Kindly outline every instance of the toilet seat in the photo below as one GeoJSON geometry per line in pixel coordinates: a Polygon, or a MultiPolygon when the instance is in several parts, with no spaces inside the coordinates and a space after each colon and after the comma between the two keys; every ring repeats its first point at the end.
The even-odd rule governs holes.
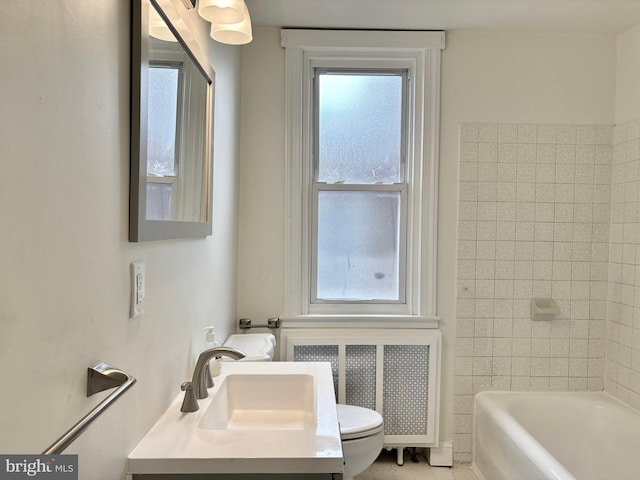
{"type": "Polygon", "coordinates": [[[383,418],[379,413],[373,410],[357,406],[349,405],[337,404],[337,413],[342,440],[350,440],[368,437],[376,434],[382,431],[383,427],[383,418]]]}

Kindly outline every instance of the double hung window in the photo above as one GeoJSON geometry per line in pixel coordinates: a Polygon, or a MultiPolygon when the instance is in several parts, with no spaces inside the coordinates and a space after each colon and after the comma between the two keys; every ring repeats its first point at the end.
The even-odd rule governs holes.
{"type": "Polygon", "coordinates": [[[282,30],[282,44],[286,47],[287,69],[287,153],[285,303],[287,317],[368,317],[380,315],[435,317],[435,251],[437,199],[437,168],[439,55],[444,39],[442,32],[371,32],[282,30]]]}

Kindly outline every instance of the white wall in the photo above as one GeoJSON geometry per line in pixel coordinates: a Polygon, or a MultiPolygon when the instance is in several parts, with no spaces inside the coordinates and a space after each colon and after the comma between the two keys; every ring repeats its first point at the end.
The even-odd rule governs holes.
{"type": "MultiPolygon", "coordinates": [[[[453,347],[455,335],[456,210],[458,190],[458,129],[461,122],[477,122],[612,124],[614,115],[615,73],[615,37],[505,34],[454,31],[447,33],[447,46],[442,57],[442,98],[438,262],[438,313],[442,318],[444,349],[441,438],[446,441],[452,439],[453,393],[453,347]]],[[[243,55],[242,122],[241,177],[239,274],[238,308],[240,315],[262,320],[283,311],[284,166],[284,54],[277,29],[255,29],[253,43],[245,47],[243,55]]]]}
{"type": "Polygon", "coordinates": [[[196,354],[204,346],[203,327],[213,323],[221,337],[235,330],[237,195],[237,175],[240,53],[238,48],[220,47],[198,33],[217,72],[215,143],[214,235],[206,239],[165,241],[137,244],[128,243],[130,1],[23,0],[0,3],[0,61],[4,67],[0,87],[3,116],[0,120],[2,183],[0,192],[0,377],[4,386],[0,409],[0,451],[4,453],[39,453],[108,394],[85,395],[87,366],[100,358],[137,376],[139,382],[102,416],[66,452],[79,454],[81,479],[122,479],[127,455],[179,391],[179,384],[190,376],[196,354]],[[146,303],[144,316],[129,320],[129,264],[136,259],[146,262],[146,303]]]}
{"type": "Polygon", "coordinates": [[[242,317],[252,318],[255,323],[264,323],[267,318],[276,317],[284,311],[284,187],[285,183],[284,78],[285,66],[284,49],[280,47],[280,29],[270,29],[256,28],[253,42],[243,48],[242,107],[242,138],[240,168],[239,235],[238,288],[238,314],[242,317]]]}
{"type": "Polygon", "coordinates": [[[640,24],[634,28],[625,32],[618,36],[617,41],[617,56],[615,117],[616,124],[621,124],[635,119],[640,116],[640,61],[638,60],[640,53],[640,24]]]}

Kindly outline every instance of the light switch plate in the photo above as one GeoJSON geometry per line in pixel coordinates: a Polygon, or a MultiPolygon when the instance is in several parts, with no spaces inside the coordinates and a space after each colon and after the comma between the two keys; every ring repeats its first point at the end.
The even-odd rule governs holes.
{"type": "Polygon", "coordinates": [[[144,262],[138,261],[131,263],[131,302],[130,317],[134,318],[143,314],[144,310],[145,284],[145,267],[144,262]]]}

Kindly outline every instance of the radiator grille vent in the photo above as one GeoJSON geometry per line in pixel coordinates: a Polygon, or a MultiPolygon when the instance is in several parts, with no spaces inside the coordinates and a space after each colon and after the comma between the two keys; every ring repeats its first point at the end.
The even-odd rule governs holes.
{"type": "Polygon", "coordinates": [[[334,389],[336,393],[336,399],[337,401],[338,383],[338,363],[339,359],[338,354],[338,345],[297,345],[294,350],[294,361],[315,362],[330,362],[333,375],[334,389]]]}
{"type": "Polygon", "coordinates": [[[346,404],[360,406],[375,410],[376,406],[376,345],[346,345],[345,365],[346,385],[345,390],[346,404]]]}
{"type": "Polygon", "coordinates": [[[337,402],[360,406],[379,411],[383,416],[385,424],[385,445],[390,446],[432,446],[437,444],[437,421],[439,378],[438,373],[440,332],[421,333],[403,337],[385,332],[385,336],[365,335],[359,332],[338,337],[322,332],[315,336],[310,332],[297,331],[290,333],[283,331],[283,340],[286,344],[286,359],[295,361],[330,362],[332,370],[337,402]]]}
{"type": "Polygon", "coordinates": [[[384,377],[383,408],[386,434],[401,435],[419,435],[424,433],[428,420],[428,386],[429,364],[429,345],[384,345],[384,377]]]}

